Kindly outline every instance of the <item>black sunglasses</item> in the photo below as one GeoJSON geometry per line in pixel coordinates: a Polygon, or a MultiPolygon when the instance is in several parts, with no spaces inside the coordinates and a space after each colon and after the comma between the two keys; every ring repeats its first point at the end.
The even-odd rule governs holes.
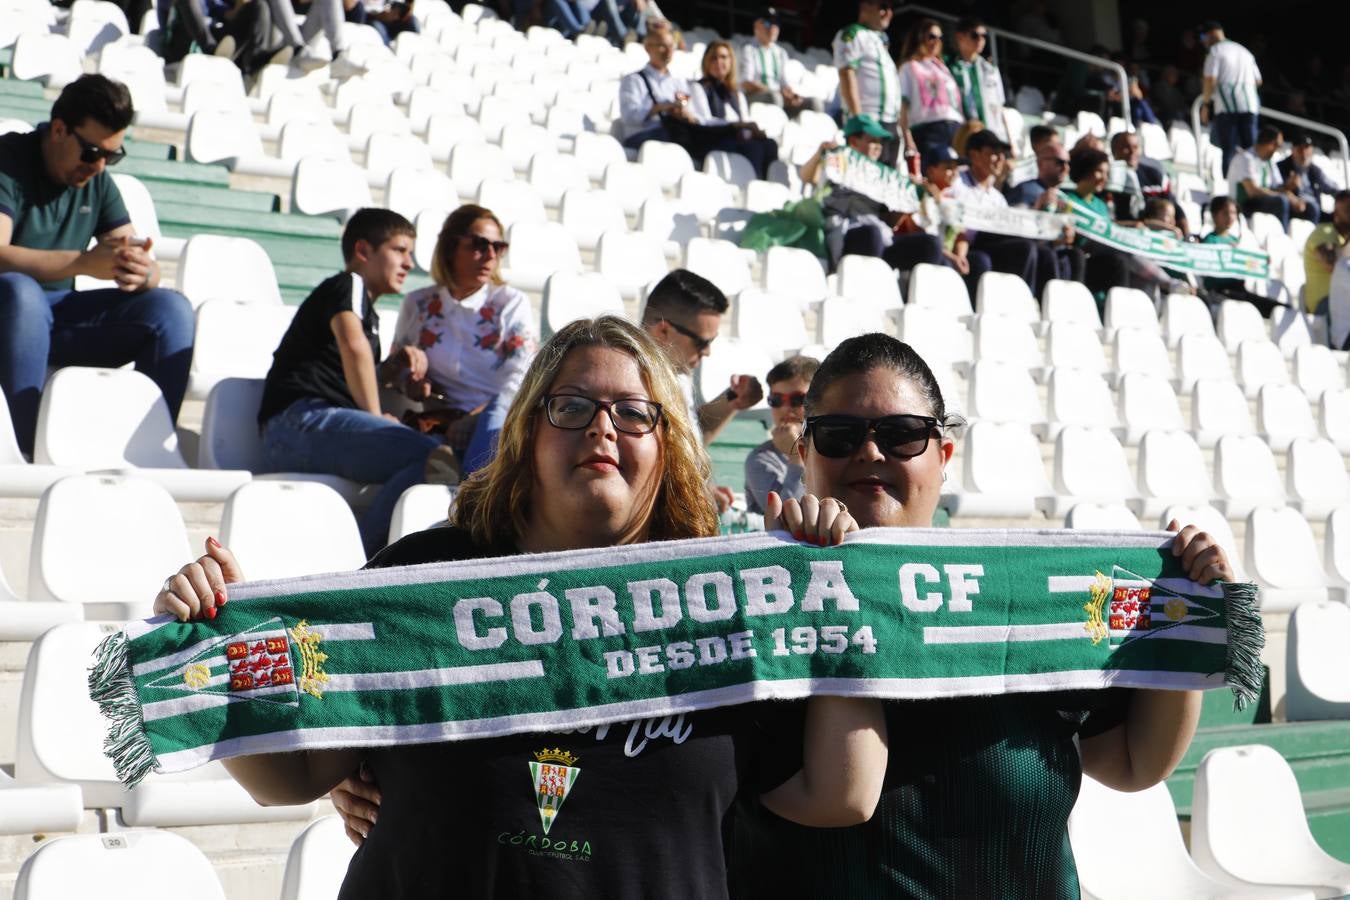
{"type": "Polygon", "coordinates": [[[816,450],[823,456],[831,458],[847,457],[858,450],[870,434],[874,435],[875,444],[885,455],[898,459],[909,459],[920,455],[926,451],[930,437],[940,424],[936,417],[906,414],[898,414],[871,419],[846,415],[825,415],[806,418],[805,431],[810,434],[816,450]]]}
{"type": "Polygon", "coordinates": [[[471,244],[474,251],[479,254],[486,255],[490,249],[499,257],[503,256],[509,249],[509,243],[501,240],[493,241],[481,235],[467,235],[466,238],[471,244]]]}
{"type": "Polygon", "coordinates": [[[944,36],[940,33],[930,33],[926,35],[926,41],[931,42],[941,41],[944,36]]]}
{"type": "Polygon", "coordinates": [[[806,392],[785,393],[781,392],[772,392],[768,394],[767,403],[770,407],[775,408],[786,406],[797,408],[804,406],[806,398],[806,392]]]}
{"type": "Polygon", "coordinates": [[[633,398],[610,401],[601,401],[579,395],[569,394],[552,394],[543,396],[542,402],[549,422],[555,427],[567,430],[580,430],[589,427],[599,410],[604,409],[616,430],[629,434],[642,435],[650,433],[656,429],[662,419],[662,405],[654,401],[633,398]]]}
{"type": "Polygon", "coordinates": [[[690,340],[695,346],[700,353],[710,347],[716,337],[710,338],[705,338],[688,328],[668,319],[661,319],[668,325],[677,332],[690,340]]]}
{"type": "Polygon", "coordinates": [[[73,129],[68,132],[74,137],[79,144],[81,149],[80,161],[88,166],[94,164],[103,159],[108,166],[114,166],[125,158],[127,154],[124,147],[113,149],[103,148],[86,139],[73,129]]]}

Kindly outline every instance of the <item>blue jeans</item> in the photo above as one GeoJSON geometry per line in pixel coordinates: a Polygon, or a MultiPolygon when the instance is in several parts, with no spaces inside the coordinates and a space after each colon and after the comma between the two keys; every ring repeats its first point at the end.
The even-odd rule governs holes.
{"type": "Polygon", "coordinates": [[[1291,213],[1291,207],[1288,197],[1281,193],[1247,198],[1242,208],[1242,212],[1247,215],[1257,212],[1269,213],[1276,216],[1280,221],[1283,229],[1287,234],[1291,213]]]}
{"type": "Polygon", "coordinates": [[[45,291],[35,279],[17,272],[0,273],[0,385],[8,400],[19,446],[27,454],[32,454],[38,409],[48,367],[82,366],[119,367],[129,362],[158,385],[175,421],[186,390],[193,349],[195,322],[192,306],[179,292],[158,288],[130,294],[117,289],[45,291]]]}
{"type": "Polygon", "coordinates": [[[499,395],[488,402],[476,421],[474,431],[469,444],[462,457],[462,475],[466,477],[491,462],[496,453],[500,434],[503,428],[511,401],[499,395]]]}
{"type": "Polygon", "coordinates": [[[1239,149],[1248,149],[1255,143],[1258,117],[1256,113],[1217,113],[1214,118],[1211,128],[1211,141],[1222,150],[1222,170],[1226,176],[1229,165],[1239,149]]]}
{"type": "Polygon", "coordinates": [[[296,401],[266,422],[262,435],[264,460],[270,472],[285,471],[330,474],[365,483],[382,483],[382,487],[358,523],[366,553],[371,556],[386,544],[390,520],[397,500],[406,489],[423,481],[426,458],[441,441],[394,421],[364,411],[334,406],[315,397],[296,401]]]}

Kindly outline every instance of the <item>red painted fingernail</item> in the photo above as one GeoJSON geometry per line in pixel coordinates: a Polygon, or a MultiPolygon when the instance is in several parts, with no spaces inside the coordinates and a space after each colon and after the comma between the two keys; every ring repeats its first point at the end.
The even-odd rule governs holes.
{"type": "Polygon", "coordinates": [[[799,530],[797,530],[792,532],[794,540],[800,541],[804,540],[804,534],[799,530]]]}
{"type": "Polygon", "coordinates": [[[214,595],[217,605],[222,606],[227,603],[228,599],[225,593],[222,589],[217,589],[214,595]]]}
{"type": "Polygon", "coordinates": [[[213,606],[207,609],[206,614],[206,618],[209,620],[214,620],[217,616],[218,612],[217,608],[213,606]]]}
{"type": "Polygon", "coordinates": [[[221,546],[217,539],[212,536],[208,536],[207,543],[210,547],[217,548],[221,546]]]}

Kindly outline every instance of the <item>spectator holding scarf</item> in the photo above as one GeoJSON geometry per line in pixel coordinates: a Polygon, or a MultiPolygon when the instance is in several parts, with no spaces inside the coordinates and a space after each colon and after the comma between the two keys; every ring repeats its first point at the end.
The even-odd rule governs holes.
{"type": "Polygon", "coordinates": [[[922,154],[930,147],[951,146],[959,129],[966,121],[960,89],[941,57],[943,34],[940,25],[933,19],[923,18],[911,29],[902,48],[903,63],[899,66],[899,86],[902,97],[900,126],[908,153],[922,154]]]}
{"type": "MultiPolygon", "coordinates": [[[[244,756],[226,761],[227,770],[262,804],[306,803],[332,790],[358,848],[347,871],[340,898],[644,897],[655,900],[729,897],[724,836],[733,801],[740,795],[807,827],[834,827],[866,821],[877,800],[887,750],[878,701],[820,697],[798,704],[763,704],[692,711],[660,720],[477,740],[244,756]],[[574,781],[542,842],[540,806],[528,766],[542,752],[578,761],[585,776],[574,781]],[[360,766],[368,770],[370,782],[353,777],[360,766]]],[[[616,317],[574,321],[549,339],[532,362],[510,411],[497,458],[460,488],[451,525],[405,537],[371,561],[370,568],[614,546],[716,535],[719,525],[704,488],[710,474],[665,355],[640,327],[616,317]]],[[[210,540],[207,554],[169,578],[154,607],[184,620],[211,616],[243,573],[227,549],[210,540]]],[[[781,523],[810,543],[838,543],[855,526],[842,504],[829,500],[785,511],[781,523]]]]}
{"type": "MultiPolygon", "coordinates": [[[[1199,719],[1200,692],[1106,689],[884,703],[891,740],[885,786],[877,812],[867,824],[845,829],[807,829],[787,821],[749,796],[739,805],[733,844],[733,895],[748,900],[788,897],[1078,897],[1077,872],[1066,828],[1084,773],[1119,791],[1140,791],[1167,778],[1187,749],[1199,719]]],[[[820,365],[806,398],[806,431],[797,446],[808,492],[799,503],[802,510],[844,501],[860,528],[925,528],[931,524],[952,458],[959,417],[949,416],[933,372],[911,347],[881,333],[844,340],[820,365]]],[[[1170,548],[1190,578],[1203,582],[1235,578],[1222,549],[1208,534],[1172,523],[1169,530],[1180,531],[1170,548]]]]}
{"type": "MultiPolygon", "coordinates": [[[[1060,189],[1068,199],[1107,219],[1112,220],[1112,211],[1104,197],[1109,172],[1110,160],[1105,151],[1091,147],[1076,149],[1070,154],[1068,177],[1073,186],[1060,189]]],[[[1128,285],[1129,262],[1126,254],[1079,235],[1076,246],[1085,253],[1084,284],[1101,298],[1112,287],[1128,285]]]]}

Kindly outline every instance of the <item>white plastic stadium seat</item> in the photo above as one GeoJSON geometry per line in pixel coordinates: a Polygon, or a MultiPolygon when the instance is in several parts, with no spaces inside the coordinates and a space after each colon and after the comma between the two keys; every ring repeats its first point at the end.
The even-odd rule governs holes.
{"type": "Polygon", "coordinates": [[[580,249],[594,251],[597,247],[602,234],[612,231],[618,233],[626,232],[628,227],[624,209],[619,200],[606,191],[573,188],[564,193],[560,214],[560,220],[573,236],[580,249]]]}
{"type": "Polygon", "coordinates": [[[1102,324],[1096,303],[1090,291],[1081,282],[1053,279],[1046,283],[1042,298],[1042,316],[1045,321],[1053,323],[1064,322],[1076,322],[1087,326],[1097,331],[1101,330],[1102,324]]]}
{"type": "Polygon", "coordinates": [[[638,153],[638,163],[649,171],[663,190],[672,191],[679,185],[682,176],[695,171],[694,163],[689,153],[684,147],[674,143],[661,141],[646,141],[640,147],[638,153]]]}
{"type": "Polygon", "coordinates": [[[1116,287],[1108,291],[1105,307],[1104,325],[1108,339],[1118,329],[1125,327],[1139,328],[1156,333],[1160,332],[1158,317],[1152,300],[1141,290],[1132,288],[1116,287]]]}
{"type": "Polygon", "coordinates": [[[1212,494],[1211,479],[1199,446],[1188,432],[1177,430],[1158,430],[1147,431],[1140,442],[1138,458],[1138,483],[1142,496],[1135,506],[1141,518],[1154,518],[1168,507],[1178,504],[1189,505],[1208,505],[1212,494]]]}
{"type": "Polygon", "coordinates": [[[1350,452],[1350,389],[1328,389],[1323,392],[1318,402],[1318,424],[1321,435],[1334,442],[1341,452],[1350,452]]]}
{"type": "Polygon", "coordinates": [[[1109,429],[1068,426],[1060,431],[1055,444],[1053,495],[1040,499],[1037,504],[1049,518],[1060,518],[1074,504],[1080,502],[1131,502],[1136,500],[1138,493],[1126,459],[1124,450],[1109,429]]]}
{"type": "Polygon", "coordinates": [[[645,166],[625,160],[619,160],[610,163],[605,169],[602,180],[603,190],[612,195],[621,205],[626,215],[637,215],[643,204],[649,199],[655,197],[660,198],[664,196],[655,174],[645,166]]]}
{"type": "Polygon", "coordinates": [[[1032,433],[1023,425],[988,422],[975,422],[968,429],[957,457],[962,461],[961,490],[943,494],[941,503],[954,516],[995,517],[1025,519],[1034,516],[1038,499],[1052,495],[1053,491],[1046,476],[1038,442],[1032,433]]]}
{"type": "Polygon", "coordinates": [[[593,182],[599,183],[604,177],[610,163],[627,161],[623,146],[613,136],[586,131],[576,135],[574,153],[587,167],[587,174],[593,182]]]}
{"type": "MultiPolygon", "coordinates": [[[[690,203],[682,200],[668,200],[661,196],[654,195],[643,201],[638,216],[638,231],[653,236],[662,242],[663,251],[668,259],[677,261],[683,258],[691,241],[703,238],[703,230],[698,213],[690,203]]],[[[737,246],[736,253],[743,253],[737,246]]]]}
{"type": "Polygon", "coordinates": [[[246,471],[226,470],[211,472],[189,469],[178,448],[177,434],[160,390],[147,376],[133,370],[71,367],[57,371],[48,381],[39,408],[34,455],[36,462],[109,472],[132,472],[163,485],[177,500],[213,502],[221,500],[252,476],[246,471]]]}
{"type": "Polygon", "coordinates": [[[63,477],[80,471],[77,467],[45,465],[29,463],[20,450],[11,417],[7,399],[0,388],[0,497],[38,497],[49,486],[63,477]]]}
{"type": "MultiPolygon", "coordinates": [[[[733,375],[742,374],[756,374],[769,371],[775,360],[758,344],[738,340],[734,338],[716,340],[711,346],[709,355],[703,358],[695,371],[695,399],[705,402],[716,397],[726,390],[733,375]]],[[[768,406],[762,398],[752,409],[767,412],[768,406]]]]}
{"type": "Polygon", "coordinates": [[[1250,884],[1299,886],[1313,889],[1318,897],[1339,897],[1350,892],[1350,864],[1337,860],[1321,849],[1309,828],[1299,788],[1292,769],[1274,748],[1254,743],[1210,750],[1196,769],[1192,810],[1191,853],[1198,865],[1210,875],[1250,884]]]}
{"type": "Polygon", "coordinates": [[[1026,369],[1038,367],[1041,362],[1042,355],[1031,321],[1021,316],[1008,316],[986,312],[975,316],[971,321],[973,339],[974,359],[978,362],[998,361],[1012,363],[1026,369]]]}
{"type": "Polygon", "coordinates": [[[1172,374],[1168,351],[1158,330],[1129,326],[1123,326],[1116,329],[1111,339],[1113,371],[1117,379],[1129,373],[1143,373],[1169,380],[1172,374]]]}
{"type": "Polygon", "coordinates": [[[1215,506],[1231,519],[1243,519],[1257,506],[1283,506],[1287,500],[1272,452],[1267,444],[1256,436],[1230,434],[1222,437],[1217,441],[1214,459],[1215,506]]]}
{"type": "Polygon", "coordinates": [[[541,291],[550,277],[557,273],[579,273],[582,269],[580,254],[573,239],[564,226],[556,222],[527,222],[521,221],[509,226],[508,239],[511,247],[506,258],[506,269],[502,274],[509,283],[524,291],[541,291]]]}
{"type": "Polygon", "coordinates": [[[1253,510],[1247,518],[1244,548],[1245,569],[1261,588],[1261,603],[1264,610],[1274,612],[1289,611],[1302,603],[1328,599],[1327,584],[1312,531],[1306,519],[1295,509],[1288,507],[1262,507],[1253,510]]]}
{"type": "Polygon", "coordinates": [[[448,173],[459,195],[463,197],[476,196],[479,186],[485,181],[495,181],[508,182],[514,179],[514,171],[504,152],[498,147],[486,143],[467,142],[456,144],[449,154],[448,173]]]}
{"type": "Polygon", "coordinates": [[[1048,369],[1065,368],[1089,372],[1099,378],[1106,373],[1108,367],[1105,354],[1098,335],[1098,330],[1092,325],[1077,321],[1057,321],[1049,321],[1046,333],[1044,365],[1048,369]]]}
{"type": "Polygon", "coordinates": [[[961,321],[947,311],[937,307],[920,305],[910,302],[899,311],[899,338],[913,347],[931,365],[949,366],[970,362],[972,357],[970,333],[961,321]]]}
{"type": "Polygon", "coordinates": [[[666,276],[666,257],[655,237],[641,233],[607,231],[601,235],[595,255],[595,270],[609,279],[620,291],[625,300],[636,297],[642,288],[666,276]]]}
{"type": "Polygon", "coordinates": [[[454,499],[454,490],[443,485],[417,484],[406,489],[396,502],[391,518],[389,533],[389,543],[393,542],[407,535],[445,523],[454,499]]]}
{"type": "Polygon", "coordinates": [[[1289,382],[1289,373],[1282,353],[1274,343],[1264,338],[1248,338],[1238,345],[1236,356],[1236,369],[1237,379],[1249,399],[1255,399],[1264,385],[1271,384],[1285,384],[1289,382]]]}
{"type": "Polygon", "coordinates": [[[548,208],[559,208],[566,194],[573,189],[589,190],[590,182],[583,164],[574,157],[540,151],[531,156],[527,172],[528,182],[548,208]]]}
{"type": "Polygon", "coordinates": [[[1179,404],[1170,384],[1165,377],[1141,371],[1127,373],[1119,382],[1119,404],[1121,427],[1117,432],[1122,441],[1130,445],[1137,444],[1146,432],[1156,429],[1179,430],[1185,427],[1179,404]]]}
{"type": "MultiPolygon", "coordinates": [[[[1051,370],[1047,383],[1046,425],[1036,430],[1043,440],[1053,441],[1064,427],[1071,425],[1114,429],[1118,424],[1114,401],[1108,386],[1099,373],[1091,370],[1057,366],[1051,370]]],[[[1057,322],[1052,329],[1063,327],[1057,322]]]]}
{"type": "Polygon", "coordinates": [[[830,294],[826,280],[826,274],[820,260],[807,250],[793,247],[776,246],[770,248],[765,255],[763,274],[763,285],[766,290],[795,299],[804,309],[807,304],[822,300],[830,294]]]}
{"type": "Polygon", "coordinates": [[[969,317],[973,312],[967,287],[959,273],[944,266],[921,263],[911,269],[906,304],[937,308],[956,318],[969,317]]]}
{"type": "Polygon", "coordinates": [[[194,844],[177,834],[156,830],[139,830],[97,834],[66,835],[45,842],[24,861],[14,884],[14,900],[45,900],[64,897],[98,897],[114,900],[171,900],[188,896],[202,900],[225,900],[225,892],[209,859],[194,844]]]}
{"type": "Polygon", "coordinates": [[[364,169],[355,165],[349,160],[327,158],[320,156],[306,156],[297,164],[292,181],[291,205],[293,210],[308,215],[335,215],[343,222],[358,209],[372,206],[371,194],[364,169]]]}
{"type": "Polygon", "coordinates": [[[1191,429],[1201,447],[1213,448],[1224,435],[1253,435],[1254,429],[1247,400],[1242,390],[1235,382],[1225,379],[1198,379],[1191,393],[1191,429]]]}
{"type": "Polygon", "coordinates": [[[751,183],[758,179],[753,165],[749,159],[740,154],[716,150],[706,154],[702,172],[712,175],[737,188],[742,197],[751,183]]]}
{"type": "Polygon", "coordinates": [[[1244,301],[1226,300],[1220,303],[1217,319],[1217,333],[1230,353],[1235,353],[1242,342],[1250,339],[1269,340],[1269,335],[1265,323],[1256,307],[1244,301]]]}
{"type": "Polygon", "coordinates": [[[1328,347],[1320,345],[1307,345],[1296,348],[1293,357],[1294,381],[1311,401],[1316,402],[1325,390],[1340,390],[1346,386],[1345,373],[1342,364],[1328,347]]]}
{"type": "Polygon", "coordinates": [[[1040,318],[1040,308],[1025,282],[1017,275],[990,271],[981,276],[976,293],[976,312],[980,314],[994,314],[1034,322],[1040,318]]]}
{"type": "Polygon", "coordinates": [[[601,273],[561,271],[552,275],[544,285],[540,312],[542,336],[546,339],[571,321],[603,315],[626,316],[623,299],[618,290],[601,273]]]}
{"type": "Polygon", "coordinates": [[[752,287],[741,292],[735,303],[733,319],[733,333],[740,341],[758,345],[775,360],[781,359],[799,350],[811,341],[802,318],[797,312],[791,299],[752,287]]]}
{"type": "Polygon", "coordinates": [[[62,87],[83,75],[80,51],[70,39],[63,35],[49,33],[29,32],[20,35],[14,44],[10,72],[11,77],[21,80],[38,80],[53,88],[62,87]]]}
{"type": "Polygon", "coordinates": [[[1044,420],[1044,416],[1035,383],[1026,367],[1015,363],[995,361],[979,361],[972,366],[969,382],[969,414],[972,419],[1016,423],[1028,426],[1044,420]]]}
{"type": "Polygon", "coordinates": [[[1117,503],[1102,504],[1085,502],[1080,502],[1071,507],[1065,517],[1065,528],[1077,529],[1138,530],[1142,527],[1137,517],[1125,504],[1117,503]]]}
{"type": "MultiPolygon", "coordinates": [[[[31,641],[48,629],[58,624],[82,620],[82,610],[78,605],[51,601],[22,600],[16,595],[0,569],[0,641],[31,641]]],[[[0,798],[0,834],[11,833],[17,819],[8,815],[7,802],[26,803],[30,798],[20,799],[18,794],[7,794],[0,798]]],[[[7,784],[4,774],[0,771],[0,790],[4,790],[7,784]]],[[[22,813],[26,818],[30,813],[22,813]]],[[[71,830],[55,828],[51,830],[71,830]]]]}
{"type": "MultiPolygon", "coordinates": [[[[198,464],[201,469],[242,469],[260,473],[265,467],[257,420],[265,379],[230,377],[219,380],[208,394],[203,414],[201,437],[198,452],[198,464]]],[[[334,475],[310,473],[283,473],[257,474],[256,480],[310,481],[326,485],[337,491],[355,508],[364,508],[373,498],[373,492],[359,483],[334,475]]]]}
{"type": "MultiPolygon", "coordinates": [[[[32,835],[55,832],[75,831],[83,816],[82,796],[78,785],[59,783],[24,785],[17,783],[7,772],[0,771],[0,835],[32,835]]],[[[34,635],[23,640],[34,640],[38,635],[34,635]]]]}
{"type": "Polygon", "coordinates": [[[857,255],[845,255],[840,261],[837,271],[839,293],[843,296],[878,303],[883,310],[898,309],[904,304],[900,294],[896,273],[884,260],[876,257],[857,255]]]}
{"type": "Polygon", "coordinates": [[[1350,637],[1350,607],[1342,602],[1306,602],[1295,609],[1289,620],[1286,657],[1287,691],[1285,696],[1286,718],[1292,722],[1350,718],[1350,684],[1341,671],[1341,648],[1350,637]]]}
{"type": "Polygon", "coordinates": [[[1214,335],[1193,332],[1182,335],[1177,346],[1177,376],[1175,382],[1179,392],[1190,393],[1200,379],[1234,380],[1229,356],[1222,344],[1214,335]]]}
{"type": "Polygon", "coordinates": [[[356,524],[350,509],[338,493],[325,485],[308,481],[261,480],[242,487],[228,499],[222,518],[219,540],[234,553],[247,577],[252,580],[278,578],[352,570],[365,564],[365,556],[356,524]]]}
{"type": "Polygon", "coordinates": [[[131,174],[115,173],[112,176],[129,214],[137,237],[153,239],[153,254],[159,259],[179,259],[183,248],[183,241],[179,239],[164,239],[152,198],[144,183],[131,174]]]}
{"type": "Polygon", "coordinates": [[[1134,793],[1116,791],[1084,775],[1076,804],[1067,825],[1084,895],[1100,900],[1133,900],[1144,896],[1156,900],[1190,900],[1201,897],[1253,900],[1293,900],[1310,897],[1310,893],[1294,889],[1240,889],[1207,875],[1191,858],[1184,843],[1171,793],[1164,782],[1134,793]],[[1118,841],[1121,834],[1132,835],[1130,852],[1139,864],[1125,864],[1118,841]]]}
{"type": "Polygon", "coordinates": [[[717,218],[719,212],[724,209],[739,207],[741,201],[736,188],[716,176],[697,171],[683,173],[679,180],[677,196],[696,213],[701,222],[710,222],[717,218]]]}
{"type": "Polygon", "coordinates": [[[281,900],[331,900],[338,895],[355,848],[347,837],[340,816],[330,815],[316,820],[306,827],[294,840],[289,851],[284,872],[281,900]]]}
{"type": "Polygon", "coordinates": [[[202,109],[192,113],[185,142],[187,154],[190,161],[207,164],[219,163],[233,171],[246,174],[276,177],[289,177],[294,169],[294,164],[265,154],[261,137],[247,108],[230,110],[202,109]]]}
{"type": "Polygon", "coordinates": [[[155,483],[134,477],[103,475],[76,475],[52,485],[41,498],[35,520],[28,578],[29,599],[84,604],[85,617],[121,619],[149,616],[153,599],[166,577],[192,558],[183,521],[173,498],[155,483]]]}
{"type": "Polygon", "coordinates": [[[756,179],[752,181],[745,187],[744,207],[752,212],[772,212],[780,209],[792,201],[791,190],[785,185],[774,182],[756,179]]]}
{"type": "Polygon", "coordinates": [[[185,243],[179,262],[177,278],[178,288],[197,309],[211,300],[224,300],[239,303],[281,306],[282,298],[270,257],[261,245],[247,238],[197,233],[185,243]]]}
{"type": "Polygon", "coordinates": [[[846,339],[866,333],[885,331],[884,313],[874,300],[834,296],[823,300],[818,309],[818,335],[820,342],[828,351],[846,339]]]}
{"type": "Polygon", "coordinates": [[[1263,435],[1275,451],[1287,450],[1291,442],[1300,438],[1309,439],[1317,436],[1317,430],[1304,393],[1292,384],[1267,383],[1260,388],[1257,399],[1257,431],[1263,435]]]}
{"type": "MultiPolygon", "coordinates": [[[[690,240],[685,248],[684,263],[685,268],[711,281],[730,298],[750,286],[752,279],[751,267],[745,255],[738,246],[728,241],[697,237],[690,240]]],[[[788,307],[793,305],[790,297],[785,297],[788,307]]]]}
{"type": "Polygon", "coordinates": [[[422,140],[410,134],[377,132],[370,135],[365,148],[365,165],[369,185],[373,188],[384,186],[393,170],[398,167],[408,167],[430,169],[433,165],[433,159],[429,148],[422,140]]]}
{"type": "Polygon", "coordinates": [[[507,229],[518,223],[532,223],[541,224],[547,222],[547,214],[542,200],[525,181],[513,180],[484,179],[479,185],[475,197],[477,204],[493,211],[507,229]]]}
{"type": "Polygon", "coordinates": [[[283,305],[255,304],[224,300],[211,300],[197,309],[197,324],[188,395],[196,399],[205,399],[214,385],[226,377],[264,378],[271,366],[274,352],[293,318],[296,307],[283,305]]]}
{"type": "Polygon", "coordinates": [[[460,205],[459,198],[449,177],[436,169],[405,166],[399,166],[390,171],[385,188],[385,206],[402,215],[410,221],[414,221],[422,210],[433,207],[452,210],[460,205]]]}
{"type": "Polygon", "coordinates": [[[1310,520],[1324,520],[1337,507],[1350,502],[1350,478],[1347,474],[1344,458],[1332,442],[1324,439],[1297,438],[1289,445],[1287,457],[1287,483],[1292,505],[1310,520]]]}
{"type": "Polygon", "coordinates": [[[1191,294],[1170,294],[1164,299],[1162,315],[1163,332],[1169,348],[1176,348],[1184,335],[1196,334],[1211,337],[1215,336],[1214,324],[1208,308],[1200,298],[1191,294]]]}

